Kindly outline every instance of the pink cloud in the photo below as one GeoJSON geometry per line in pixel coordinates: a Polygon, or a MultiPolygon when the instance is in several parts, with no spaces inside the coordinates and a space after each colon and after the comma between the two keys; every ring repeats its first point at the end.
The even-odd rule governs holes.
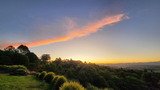
{"type": "MultiPolygon", "coordinates": [[[[34,47],[38,46],[45,45],[53,43],[62,42],[74,39],[74,38],[78,38],[89,35],[93,33],[95,33],[103,28],[112,24],[118,23],[119,22],[126,18],[129,18],[124,14],[116,14],[118,15],[108,16],[110,17],[105,17],[100,20],[93,22],[91,22],[84,26],[79,28],[78,26],[77,28],[77,23],[70,19],[67,20],[69,20],[68,23],[68,28],[71,29],[68,33],[62,36],[60,36],[52,38],[41,40],[30,42],[24,44],[27,45],[29,47],[34,47]]],[[[15,47],[19,45],[18,43],[12,45],[15,46],[15,47]]],[[[5,46],[7,45],[6,43],[5,46]]]]}

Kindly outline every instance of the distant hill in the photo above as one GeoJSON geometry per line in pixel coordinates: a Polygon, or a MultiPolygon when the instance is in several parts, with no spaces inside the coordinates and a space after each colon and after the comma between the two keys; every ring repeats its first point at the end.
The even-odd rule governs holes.
{"type": "Polygon", "coordinates": [[[160,72],[160,61],[156,61],[158,62],[147,62],[133,63],[126,63],[112,64],[100,64],[103,65],[115,68],[122,68],[135,69],[140,69],[140,70],[144,69],[148,69],[160,72]]]}

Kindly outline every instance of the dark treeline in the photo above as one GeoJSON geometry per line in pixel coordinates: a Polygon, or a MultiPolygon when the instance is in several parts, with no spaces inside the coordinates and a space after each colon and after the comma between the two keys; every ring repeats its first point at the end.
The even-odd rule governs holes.
{"type": "Polygon", "coordinates": [[[42,58],[38,58],[38,57],[35,53],[30,51],[28,47],[24,45],[20,45],[19,47],[15,48],[13,46],[9,46],[5,48],[3,49],[5,50],[0,50],[0,65],[22,65],[26,66],[29,70],[37,71],[41,69],[39,68],[42,68],[51,58],[49,54],[44,54],[40,57],[42,58]]]}
{"type": "Polygon", "coordinates": [[[68,59],[62,60],[61,58],[57,58],[53,61],[47,62],[51,59],[49,54],[43,54],[40,59],[34,53],[29,51],[28,47],[23,45],[20,45],[16,50],[13,46],[9,46],[3,50],[0,51],[0,65],[22,65],[26,66],[29,70],[39,72],[44,71],[53,72],[57,74],[66,76],[70,80],[79,82],[85,87],[89,90],[98,90],[91,87],[97,88],[95,87],[102,88],[111,88],[117,90],[160,90],[160,73],[151,71],[152,70],[137,70],[118,68],[120,69],[115,69],[105,66],[100,66],[92,63],[80,62],[82,61],[66,60],[68,59]]]}
{"type": "Polygon", "coordinates": [[[30,69],[33,69],[34,70],[38,68],[36,67],[40,62],[39,57],[38,59],[37,55],[32,52],[30,52],[27,46],[21,45],[16,49],[12,46],[9,46],[4,49],[5,50],[0,50],[0,65],[23,65],[30,69]]]}

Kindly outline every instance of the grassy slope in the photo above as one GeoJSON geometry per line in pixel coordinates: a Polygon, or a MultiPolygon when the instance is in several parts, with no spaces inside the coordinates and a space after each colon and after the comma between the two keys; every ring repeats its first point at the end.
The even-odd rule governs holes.
{"type": "Polygon", "coordinates": [[[44,82],[42,82],[38,80],[33,76],[12,76],[4,74],[0,74],[0,90],[49,90],[50,86],[44,82]]]}

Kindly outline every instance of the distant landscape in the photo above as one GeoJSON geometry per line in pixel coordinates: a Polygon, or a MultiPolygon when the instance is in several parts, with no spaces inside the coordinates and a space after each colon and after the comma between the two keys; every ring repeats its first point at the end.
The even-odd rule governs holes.
{"type": "Polygon", "coordinates": [[[133,69],[142,70],[146,69],[155,71],[156,72],[160,72],[160,61],[156,61],[158,62],[147,62],[133,63],[126,63],[112,64],[99,64],[102,65],[107,66],[115,68],[120,68],[133,69]]]}

